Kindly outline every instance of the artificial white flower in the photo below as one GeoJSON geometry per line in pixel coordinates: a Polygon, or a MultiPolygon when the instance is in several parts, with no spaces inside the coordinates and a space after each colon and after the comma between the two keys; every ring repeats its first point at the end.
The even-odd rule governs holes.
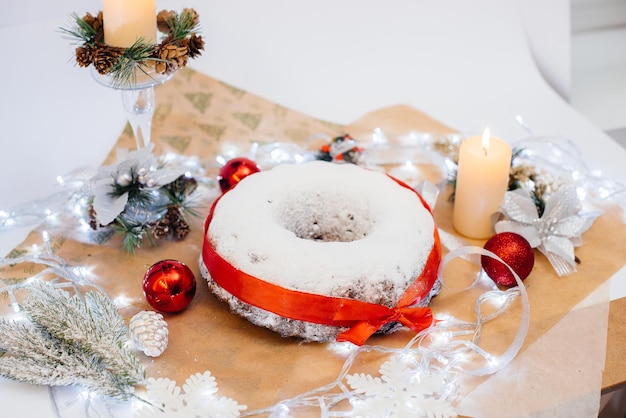
{"type": "Polygon", "coordinates": [[[146,146],[137,150],[130,151],[126,150],[118,150],[117,156],[118,162],[115,164],[101,167],[92,178],[89,186],[94,196],[93,206],[96,213],[96,217],[100,225],[107,225],[113,222],[125,209],[129,200],[129,191],[118,194],[115,190],[120,187],[129,188],[134,185],[139,190],[148,193],[172,182],[185,173],[185,168],[160,164],[158,160],[153,154],[154,144],[150,143],[146,146]]]}
{"type": "Polygon", "coordinates": [[[583,244],[581,235],[591,226],[598,214],[581,215],[579,209],[580,203],[574,185],[567,185],[560,188],[545,200],[545,210],[540,218],[535,203],[526,190],[522,189],[506,192],[500,212],[508,218],[497,222],[494,226],[496,233],[507,232],[513,232],[522,236],[528,241],[532,248],[536,248],[546,256],[559,276],[565,275],[576,271],[574,248],[583,244]]]}

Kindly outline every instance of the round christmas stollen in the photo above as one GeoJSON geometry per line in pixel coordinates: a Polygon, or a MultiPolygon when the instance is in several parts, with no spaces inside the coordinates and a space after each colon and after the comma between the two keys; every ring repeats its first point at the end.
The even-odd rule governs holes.
{"type": "MultiPolygon", "coordinates": [[[[373,334],[385,324],[399,322],[418,333],[432,324],[432,310],[427,307],[412,307],[428,296],[437,279],[437,274],[442,255],[438,230],[434,227],[434,243],[422,273],[417,277],[407,289],[395,308],[390,308],[382,305],[345,298],[327,296],[288,289],[261,279],[240,270],[224,259],[215,249],[208,238],[207,233],[219,197],[213,204],[205,223],[205,229],[202,258],[212,280],[236,298],[253,306],[286,318],[324,325],[350,328],[337,336],[337,341],[348,341],[360,346],[373,334]]],[[[430,207],[417,192],[407,185],[394,179],[400,185],[416,193],[425,208],[431,213],[430,207]]]]}

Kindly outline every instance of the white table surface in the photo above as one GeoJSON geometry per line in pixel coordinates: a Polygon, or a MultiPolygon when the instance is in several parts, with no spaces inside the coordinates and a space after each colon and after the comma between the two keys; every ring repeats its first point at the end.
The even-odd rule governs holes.
{"type": "MultiPolygon", "coordinates": [[[[521,114],[536,134],[568,136],[581,150],[589,167],[599,169],[609,178],[626,181],[626,151],[572,108],[544,82],[532,58],[516,0],[375,1],[359,0],[300,2],[281,0],[252,1],[158,0],[158,9],[196,8],[200,15],[206,46],[203,56],[191,62],[190,66],[213,77],[310,115],[345,124],[368,112],[388,105],[409,104],[461,132],[480,132],[488,125],[493,134],[511,142],[527,136],[514,117],[521,114]]],[[[73,65],[74,48],[56,30],[66,24],[69,13],[97,12],[101,6],[97,0],[39,3],[46,13],[33,12],[28,19],[23,18],[34,5],[3,1],[0,9],[6,12],[0,22],[0,39],[12,40],[0,72],[0,211],[49,194],[57,177],[81,166],[99,166],[117,140],[126,122],[119,93],[96,84],[88,71],[73,65]]],[[[0,231],[0,254],[4,254],[20,242],[28,230],[0,231]]],[[[626,296],[626,269],[612,278],[612,298],[626,296]]],[[[23,389],[22,385],[7,384],[0,399],[19,394],[25,396],[39,388],[23,389]]],[[[42,411],[32,411],[31,416],[46,416],[42,411]]]]}

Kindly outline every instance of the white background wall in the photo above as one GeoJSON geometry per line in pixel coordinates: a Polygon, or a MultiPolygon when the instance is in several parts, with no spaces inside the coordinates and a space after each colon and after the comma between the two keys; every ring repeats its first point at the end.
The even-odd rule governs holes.
{"type": "Polygon", "coordinates": [[[572,59],[571,104],[580,111],[597,126],[606,131],[626,147],[626,0],[572,0],[572,59]]]}

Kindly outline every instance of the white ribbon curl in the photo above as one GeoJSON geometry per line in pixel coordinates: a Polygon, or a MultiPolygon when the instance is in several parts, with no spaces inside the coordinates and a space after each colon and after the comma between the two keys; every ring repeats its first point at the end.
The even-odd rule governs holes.
{"type": "MultiPolygon", "coordinates": [[[[448,321],[448,327],[453,327],[472,330],[473,334],[471,341],[466,340],[453,342],[457,347],[454,351],[455,355],[472,352],[487,360],[485,365],[475,369],[462,369],[466,374],[477,376],[482,376],[495,373],[511,362],[519,352],[527,335],[530,323],[530,305],[527,292],[519,276],[510,266],[494,253],[483,248],[472,246],[463,246],[452,250],[443,257],[438,273],[439,278],[444,285],[442,274],[447,264],[457,257],[467,258],[472,255],[485,256],[490,257],[504,264],[511,271],[516,282],[517,286],[504,291],[494,290],[483,293],[475,302],[475,311],[477,318],[476,322],[470,323],[454,319],[448,321]],[[509,304],[519,296],[521,300],[522,310],[519,326],[515,337],[509,346],[499,357],[495,357],[481,348],[478,344],[483,324],[495,318],[505,311],[509,304]],[[493,313],[484,317],[480,309],[483,303],[493,299],[501,300],[500,307],[493,313]]],[[[479,274],[476,280],[464,290],[468,290],[476,285],[480,279],[479,274]]]]}

